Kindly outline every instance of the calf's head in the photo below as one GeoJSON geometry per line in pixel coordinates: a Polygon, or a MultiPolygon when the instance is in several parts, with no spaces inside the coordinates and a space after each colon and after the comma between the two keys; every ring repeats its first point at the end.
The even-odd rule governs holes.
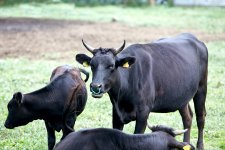
{"type": "Polygon", "coordinates": [[[117,54],[121,52],[124,49],[125,45],[125,40],[121,47],[117,49],[111,48],[101,48],[95,49],[88,45],[82,40],[83,44],[87,50],[93,54],[92,58],[84,54],[78,54],[76,55],[76,59],[79,63],[84,65],[85,66],[91,66],[92,74],[93,74],[92,81],[90,88],[93,97],[100,98],[102,97],[102,95],[110,90],[112,86],[115,82],[117,78],[117,72],[118,67],[122,67],[126,69],[127,69],[135,62],[135,58],[131,56],[125,56],[118,57],[117,54]]]}
{"type": "Polygon", "coordinates": [[[32,121],[32,115],[28,110],[25,102],[24,101],[24,95],[20,92],[18,92],[14,94],[12,98],[8,104],[8,114],[7,118],[5,122],[5,127],[11,129],[15,127],[16,127],[20,126],[25,125],[31,121],[32,121]]]}

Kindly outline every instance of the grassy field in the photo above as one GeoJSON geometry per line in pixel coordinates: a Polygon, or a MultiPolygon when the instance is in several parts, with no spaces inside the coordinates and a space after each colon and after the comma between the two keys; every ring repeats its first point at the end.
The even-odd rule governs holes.
{"type": "Polygon", "coordinates": [[[36,4],[30,5],[24,4],[13,7],[6,7],[0,8],[0,17],[25,17],[44,18],[67,19],[74,19],[90,21],[99,21],[104,22],[111,21],[112,18],[116,18],[120,22],[126,23],[130,25],[138,25],[156,27],[166,27],[187,28],[200,29],[211,33],[218,32],[225,32],[225,19],[224,15],[225,13],[225,9],[221,8],[196,7],[192,8],[176,7],[167,8],[169,7],[134,7],[136,8],[128,7],[118,7],[112,6],[96,7],[92,8],[88,7],[74,7],[74,5],[62,4],[51,4],[47,5],[41,4],[36,4]]]}
{"type": "MultiPolygon", "coordinates": [[[[132,8],[114,7],[110,6],[106,7],[82,8],[74,8],[74,6],[62,4],[58,5],[21,5],[13,7],[6,7],[0,8],[0,17],[25,17],[77,19],[81,20],[102,21],[106,22],[117,16],[119,21],[126,24],[130,24],[135,26],[144,25],[151,27],[164,27],[183,28],[200,30],[211,33],[218,33],[225,34],[225,9],[219,8],[167,8],[163,7],[143,8],[132,8]]],[[[0,149],[4,150],[47,149],[47,140],[45,127],[43,121],[37,120],[25,126],[9,130],[4,127],[4,122],[7,115],[7,104],[14,92],[19,91],[26,93],[36,90],[44,86],[48,83],[51,72],[56,66],[64,64],[70,64],[76,66],[80,66],[74,60],[74,55],[66,60],[46,59],[48,58],[38,59],[28,59],[22,56],[19,58],[6,58],[0,59],[0,137],[0,149]]],[[[225,67],[225,39],[222,41],[214,41],[206,43],[209,50],[209,61],[208,92],[206,104],[207,113],[205,129],[205,150],[225,150],[225,142],[224,138],[225,134],[225,67]]],[[[105,95],[102,99],[93,99],[89,92],[89,96],[85,111],[78,117],[75,127],[78,130],[84,128],[89,128],[104,127],[111,128],[111,105],[108,96],[105,95]]],[[[160,124],[168,125],[177,129],[182,128],[182,122],[178,112],[173,113],[163,114],[151,113],[148,122],[153,125],[160,124]]],[[[193,128],[191,134],[191,142],[196,145],[197,137],[197,127],[194,115],[193,122],[193,128]]],[[[132,133],[134,129],[134,122],[125,126],[125,132],[132,133]]],[[[61,133],[57,134],[58,140],[61,136],[61,133]]],[[[178,139],[181,140],[183,136],[179,136],[178,139]]],[[[191,100],[191,105],[193,109],[193,103],[191,100]]],[[[87,86],[89,88],[90,79],[87,86]]],[[[146,133],[151,131],[146,130],[146,133]]]]}

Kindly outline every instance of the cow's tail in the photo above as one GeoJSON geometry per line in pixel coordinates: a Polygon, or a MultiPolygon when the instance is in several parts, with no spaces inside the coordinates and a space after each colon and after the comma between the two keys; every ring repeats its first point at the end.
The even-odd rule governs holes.
{"type": "Polygon", "coordinates": [[[174,137],[178,135],[182,134],[188,131],[188,129],[182,130],[175,130],[172,128],[166,126],[160,125],[154,126],[150,126],[148,123],[148,127],[151,131],[152,129],[152,132],[162,131],[167,133],[174,137]]]}
{"type": "Polygon", "coordinates": [[[66,128],[70,130],[72,133],[74,130],[74,129],[68,125],[67,120],[67,119],[69,116],[69,115],[74,113],[76,114],[77,99],[79,95],[79,92],[82,87],[82,86],[80,83],[78,86],[74,87],[73,91],[70,97],[68,102],[65,106],[64,108],[63,119],[62,117],[65,127],[66,125],[66,128]]]}
{"type": "Polygon", "coordinates": [[[86,70],[79,68],[79,71],[86,75],[86,79],[83,81],[87,82],[89,78],[89,72],[86,71],[86,70]]]}

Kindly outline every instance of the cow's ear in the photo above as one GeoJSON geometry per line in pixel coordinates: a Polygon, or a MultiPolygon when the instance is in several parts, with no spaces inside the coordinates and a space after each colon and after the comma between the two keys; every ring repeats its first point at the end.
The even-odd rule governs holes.
{"type": "Polygon", "coordinates": [[[117,58],[116,63],[116,67],[130,68],[131,65],[135,63],[136,58],[131,56],[123,58],[117,58]]]}
{"type": "Polygon", "coordinates": [[[56,70],[56,69],[54,69],[51,75],[50,80],[51,81],[53,80],[51,79],[55,76],[56,70]]]}
{"type": "Polygon", "coordinates": [[[84,54],[77,54],[75,59],[77,59],[75,60],[84,66],[84,67],[88,67],[90,64],[91,58],[88,56],[84,54]]]}
{"type": "Polygon", "coordinates": [[[22,99],[23,97],[21,92],[18,92],[14,94],[13,97],[18,103],[19,104],[20,104],[22,103],[22,99]]]}

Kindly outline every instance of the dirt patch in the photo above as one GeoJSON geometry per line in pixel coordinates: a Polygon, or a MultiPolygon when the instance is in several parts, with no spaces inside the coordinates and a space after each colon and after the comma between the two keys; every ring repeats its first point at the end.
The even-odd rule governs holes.
{"type": "Polygon", "coordinates": [[[164,28],[142,27],[131,27],[131,26],[115,22],[107,23],[98,23],[78,21],[58,20],[41,19],[19,18],[5,18],[0,20],[0,58],[25,56],[29,58],[36,59],[40,58],[47,55],[52,55],[54,60],[54,56],[57,55],[57,58],[62,58],[62,59],[67,57],[76,51],[82,51],[86,52],[84,48],[81,43],[81,38],[85,39],[86,42],[94,47],[119,47],[122,43],[124,39],[126,40],[128,45],[134,43],[141,43],[150,42],[157,39],[164,37],[173,36],[183,32],[190,32],[194,34],[201,40],[205,42],[217,40],[225,40],[225,34],[211,34],[196,30],[190,29],[178,29],[164,28]]]}

